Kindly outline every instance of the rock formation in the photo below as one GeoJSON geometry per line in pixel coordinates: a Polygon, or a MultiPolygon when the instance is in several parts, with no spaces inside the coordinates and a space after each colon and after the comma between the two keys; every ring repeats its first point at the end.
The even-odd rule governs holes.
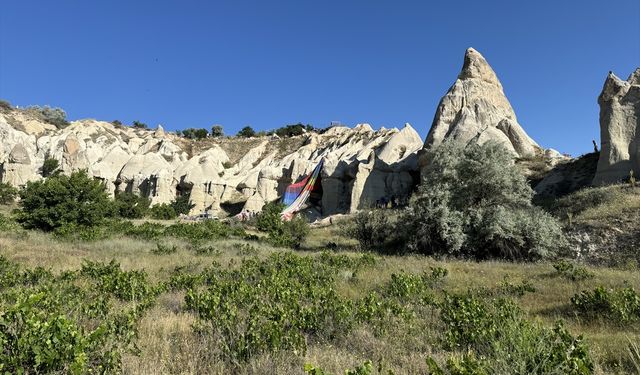
{"type": "Polygon", "coordinates": [[[257,211],[266,203],[278,199],[288,184],[299,181],[324,158],[325,162],[321,175],[322,193],[319,215],[350,212],[374,204],[380,197],[406,199],[416,182],[417,153],[422,147],[422,139],[408,123],[403,129],[383,129],[375,131],[365,123],[352,128],[334,126],[323,133],[312,132],[291,138],[258,137],[254,138],[209,138],[197,141],[181,138],[162,129],[150,130],[137,129],[94,120],[75,121],[63,129],[57,129],[17,109],[0,113],[0,180],[18,186],[41,178],[41,168],[46,158],[56,158],[64,174],[85,168],[95,178],[102,180],[110,193],[125,191],[150,197],[153,204],[170,202],[178,195],[188,193],[194,206],[193,213],[208,211],[221,216],[235,213],[242,209],[257,211]]]}
{"type": "Polygon", "coordinates": [[[623,81],[610,72],[606,80],[601,94],[598,99],[600,111],[601,149],[596,174],[593,181],[594,186],[618,182],[628,178],[632,170],[636,177],[640,176],[640,68],[630,75],[627,81],[623,81]]]}
{"type": "Polygon", "coordinates": [[[525,132],[520,125],[512,108],[494,71],[481,54],[470,47],[465,54],[462,70],[454,84],[440,101],[430,130],[424,145],[425,149],[437,146],[447,139],[464,144],[473,142],[481,144],[489,140],[498,141],[517,156],[532,156],[538,151],[539,147],[525,132]]]}

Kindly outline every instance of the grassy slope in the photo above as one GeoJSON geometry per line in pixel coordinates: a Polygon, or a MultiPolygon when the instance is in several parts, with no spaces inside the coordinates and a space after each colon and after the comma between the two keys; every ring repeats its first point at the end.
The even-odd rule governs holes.
{"type": "MultiPolygon", "coordinates": [[[[538,290],[517,300],[530,317],[550,325],[557,319],[566,319],[572,333],[586,336],[601,373],[619,372],[618,364],[630,365],[626,346],[628,337],[640,342],[640,326],[623,327],[600,324],[582,324],[568,312],[569,299],[576,293],[584,289],[592,289],[595,285],[616,286],[629,282],[636,290],[640,289],[640,273],[634,270],[622,270],[606,268],[589,268],[596,274],[595,278],[579,282],[570,281],[557,276],[550,263],[525,264],[502,262],[476,262],[456,260],[437,260],[421,256],[385,256],[372,268],[365,269],[353,277],[347,274],[337,288],[343,295],[351,297],[362,296],[388,280],[391,274],[402,270],[412,273],[428,272],[430,266],[442,266],[450,271],[444,285],[445,290],[458,291],[481,287],[496,288],[507,278],[512,283],[517,284],[524,280],[530,281],[538,290]]],[[[177,253],[169,255],[155,255],[150,252],[156,244],[127,238],[118,238],[90,243],[67,243],[56,241],[49,235],[36,232],[0,233],[0,253],[27,266],[46,266],[56,271],[79,268],[84,259],[107,261],[114,258],[126,269],[145,269],[153,280],[164,280],[175,266],[185,266],[197,271],[215,260],[225,265],[242,258],[237,245],[242,241],[226,240],[213,243],[223,252],[216,256],[198,256],[188,250],[184,242],[172,241],[180,248],[177,253]]],[[[321,366],[332,373],[341,373],[346,368],[351,368],[367,359],[375,361],[380,358],[399,373],[425,372],[424,358],[430,355],[443,356],[432,344],[437,341],[441,333],[433,330],[434,317],[427,314],[412,327],[402,326],[380,338],[364,326],[334,345],[311,345],[304,359],[283,355],[263,355],[251,360],[242,372],[253,373],[301,373],[302,364],[309,362],[321,366]]],[[[141,353],[140,357],[128,356],[125,360],[123,372],[141,374],[164,373],[222,373],[230,371],[223,364],[213,361],[208,347],[213,346],[192,333],[193,315],[182,310],[183,297],[182,293],[168,293],[161,296],[158,302],[141,322],[139,342],[141,353]]],[[[330,240],[349,253],[353,243],[340,236],[336,228],[314,229],[303,253],[314,255],[330,240]]],[[[259,256],[263,257],[274,251],[287,251],[260,244],[254,244],[259,250],[259,256]]]]}

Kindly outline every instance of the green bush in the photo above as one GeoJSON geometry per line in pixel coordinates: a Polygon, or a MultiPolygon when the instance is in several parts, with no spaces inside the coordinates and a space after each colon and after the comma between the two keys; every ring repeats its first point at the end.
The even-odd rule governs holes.
{"type": "Polygon", "coordinates": [[[403,233],[409,250],[426,254],[445,254],[469,256],[479,259],[497,257],[512,259],[536,259],[552,255],[566,243],[560,224],[550,215],[531,204],[532,191],[522,174],[513,162],[513,156],[501,145],[490,142],[480,145],[460,146],[448,141],[429,153],[429,162],[423,171],[423,181],[410,206],[410,211],[398,220],[397,233],[403,233]]]}
{"type": "MultiPolygon", "coordinates": [[[[155,294],[138,303],[119,304],[117,308],[110,301],[110,292],[105,293],[94,279],[107,278],[116,271],[114,267],[89,267],[94,273],[69,271],[56,275],[41,268],[22,270],[19,266],[0,257],[0,372],[4,374],[55,373],[83,374],[88,373],[117,373],[120,369],[122,355],[133,350],[137,332],[136,325],[143,311],[152,304],[155,294]]],[[[131,289],[131,283],[120,283],[119,287],[126,293],[131,289]]]]}
{"type": "Polygon", "coordinates": [[[248,138],[256,136],[256,133],[254,129],[250,126],[246,126],[240,130],[237,134],[238,137],[241,137],[248,138]]]}
{"type": "Polygon", "coordinates": [[[105,219],[113,214],[113,206],[102,183],[89,177],[85,170],[69,175],[58,175],[52,176],[42,181],[29,182],[20,192],[20,207],[16,212],[16,219],[23,227],[50,231],[65,225],[76,225],[82,227],[91,227],[103,223],[105,219]]]}
{"type": "Polygon", "coordinates": [[[438,367],[434,360],[429,361],[433,373],[468,374],[567,374],[584,375],[593,373],[594,365],[589,354],[588,348],[581,337],[573,337],[559,322],[551,329],[525,319],[522,311],[512,301],[503,299],[485,300],[468,293],[460,295],[448,295],[440,305],[442,322],[446,328],[444,339],[445,346],[451,350],[460,351],[467,354],[449,359],[445,367],[446,371],[438,367]]]}
{"type": "Polygon", "coordinates": [[[133,127],[137,129],[149,129],[148,125],[145,123],[135,120],[134,120],[132,124],[132,128],[133,127]]]}
{"type": "Polygon", "coordinates": [[[29,106],[24,111],[28,113],[42,121],[46,122],[55,126],[59,129],[64,128],[70,124],[66,119],[66,113],[63,109],[59,108],[55,108],[48,106],[41,107],[39,106],[29,106]]]}
{"type": "Polygon", "coordinates": [[[595,275],[591,272],[584,268],[571,263],[564,260],[562,260],[553,264],[554,269],[556,270],[557,274],[565,278],[569,279],[573,281],[577,281],[584,280],[589,278],[593,278],[595,275]]]}
{"type": "Polygon", "coordinates": [[[184,195],[177,196],[170,204],[174,210],[177,216],[182,214],[188,215],[191,210],[195,205],[190,202],[190,194],[182,194],[184,195]]]}
{"type": "Polygon", "coordinates": [[[136,219],[143,218],[148,212],[151,200],[148,198],[127,192],[117,192],[115,195],[114,206],[117,213],[121,218],[136,219]]]}
{"type": "Polygon", "coordinates": [[[173,206],[169,204],[164,203],[162,204],[158,204],[151,207],[149,211],[149,214],[151,218],[159,220],[169,220],[174,219],[178,216],[173,206]]]}
{"type": "Polygon", "coordinates": [[[308,235],[310,230],[308,223],[303,216],[297,215],[292,219],[288,221],[283,221],[281,215],[284,205],[280,203],[272,203],[265,204],[262,211],[258,215],[256,219],[256,227],[261,231],[268,233],[269,242],[276,246],[281,246],[299,248],[304,240],[308,235]]]}
{"type": "MultiPolygon", "coordinates": [[[[194,312],[198,319],[196,330],[203,334],[212,335],[218,339],[226,360],[234,363],[243,362],[262,353],[291,352],[304,355],[309,340],[332,340],[347,335],[358,323],[384,324],[402,311],[393,304],[389,303],[372,294],[359,300],[353,301],[342,296],[336,290],[336,276],[342,269],[343,260],[332,261],[333,256],[327,254],[322,257],[299,256],[291,252],[274,254],[263,260],[254,257],[243,260],[239,267],[231,269],[216,264],[203,272],[199,280],[205,281],[205,288],[197,285],[188,288],[185,299],[186,307],[194,312]]],[[[194,278],[186,276],[179,279],[175,277],[175,283],[191,284],[194,278]]],[[[351,264],[365,264],[356,259],[351,264]]]]}
{"type": "Polygon", "coordinates": [[[211,136],[215,138],[219,138],[224,136],[224,134],[223,127],[220,125],[213,125],[211,131],[211,136]]]}
{"type": "Polygon", "coordinates": [[[389,220],[388,213],[382,210],[373,210],[369,211],[360,211],[349,221],[344,224],[343,231],[346,236],[356,239],[362,249],[369,250],[373,249],[384,250],[392,244],[396,238],[396,231],[393,225],[389,220]]]}
{"type": "Polygon", "coordinates": [[[188,129],[183,129],[181,133],[183,137],[190,139],[203,139],[207,137],[209,133],[206,129],[186,128],[188,129]]]}
{"type": "Polygon", "coordinates": [[[156,248],[151,250],[152,253],[158,255],[164,255],[173,254],[177,252],[177,246],[175,245],[169,245],[161,243],[156,243],[156,248]]]}
{"type": "Polygon", "coordinates": [[[640,320],[640,297],[632,287],[628,287],[613,289],[607,289],[602,286],[600,286],[591,291],[583,291],[571,298],[572,305],[577,314],[588,319],[600,319],[606,322],[626,323],[640,320]]]}
{"type": "Polygon", "coordinates": [[[13,110],[14,108],[9,101],[4,100],[0,99],[0,113],[7,113],[13,110]]]}
{"type": "Polygon", "coordinates": [[[41,171],[42,176],[44,177],[48,177],[56,172],[59,166],[59,164],[58,160],[51,158],[47,157],[44,161],[41,171]]]}
{"type": "Polygon", "coordinates": [[[18,194],[18,190],[14,187],[11,185],[7,183],[0,182],[0,204],[5,204],[3,205],[9,204],[14,202],[16,197],[18,194]]]}

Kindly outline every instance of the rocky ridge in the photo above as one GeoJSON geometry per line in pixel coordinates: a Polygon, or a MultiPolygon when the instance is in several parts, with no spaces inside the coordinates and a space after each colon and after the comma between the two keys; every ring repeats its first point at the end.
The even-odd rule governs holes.
{"type": "Polygon", "coordinates": [[[313,132],[292,138],[210,139],[203,141],[190,141],[165,131],[160,127],[155,130],[142,130],[94,120],[75,121],[62,130],[45,123],[19,110],[0,112],[0,179],[17,187],[42,178],[41,169],[46,158],[57,158],[63,173],[86,169],[90,175],[103,181],[110,193],[125,191],[150,197],[153,204],[168,203],[178,195],[188,193],[194,206],[193,213],[208,211],[219,215],[232,214],[239,209],[258,211],[264,204],[280,197],[288,184],[298,181],[313,170],[319,161],[324,158],[321,183],[323,190],[319,215],[328,215],[360,209],[383,197],[407,197],[416,183],[417,152],[422,146],[422,139],[408,123],[401,129],[383,129],[375,131],[365,123],[352,128],[334,127],[321,134],[313,132]]]}

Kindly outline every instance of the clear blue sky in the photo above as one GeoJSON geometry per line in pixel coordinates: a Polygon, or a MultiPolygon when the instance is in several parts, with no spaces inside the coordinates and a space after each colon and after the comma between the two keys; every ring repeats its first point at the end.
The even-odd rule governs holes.
{"type": "Polygon", "coordinates": [[[323,126],[335,119],[351,125],[360,122],[389,127],[409,122],[425,137],[439,100],[455,79],[461,67],[465,49],[471,46],[483,53],[497,73],[524,129],[541,145],[576,155],[591,150],[591,139],[599,139],[597,98],[609,69],[625,79],[640,63],[640,0],[605,1],[402,1],[352,0],[332,1],[217,1],[15,0],[3,2],[0,12],[0,97],[16,105],[45,104],[64,108],[71,119],[90,117],[105,120],[142,121],[154,126],[160,123],[170,130],[222,124],[228,134],[248,124],[259,130],[300,122],[323,126]]]}

